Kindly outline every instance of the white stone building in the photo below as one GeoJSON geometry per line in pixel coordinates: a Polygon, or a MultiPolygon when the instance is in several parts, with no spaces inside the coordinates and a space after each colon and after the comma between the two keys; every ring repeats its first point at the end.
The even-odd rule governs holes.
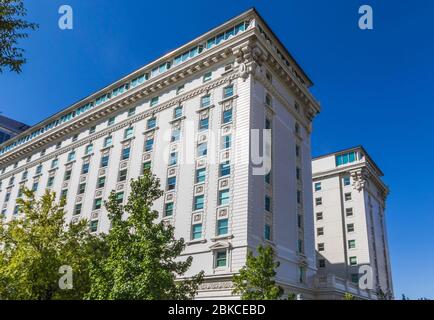
{"type": "Polygon", "coordinates": [[[304,298],[316,298],[316,261],[312,199],[311,142],[311,122],[321,109],[309,91],[312,82],[255,10],[251,9],[244,13],[43,121],[0,146],[0,214],[9,221],[20,214],[16,201],[23,185],[42,195],[47,187],[67,199],[68,220],[89,219],[92,232],[108,232],[109,222],[103,204],[112,189],[118,191],[119,201],[126,201],[129,191],[129,180],[141,176],[144,167],[150,167],[160,180],[166,194],[154,204],[161,218],[175,226],[176,237],[183,237],[188,242],[184,255],[193,257],[193,265],[187,277],[204,269],[206,278],[198,298],[233,298],[231,278],[245,263],[247,251],[267,242],[274,247],[281,265],[276,280],[286,291],[302,294],[304,298]],[[258,145],[254,129],[266,129],[264,135],[270,132],[271,142],[266,142],[259,152],[271,157],[271,171],[260,172],[263,166],[254,156],[258,145]]]}
{"type": "Polygon", "coordinates": [[[381,179],[384,174],[361,146],[314,158],[312,163],[313,181],[313,198],[315,221],[315,238],[317,254],[318,279],[339,279],[358,284],[359,277],[366,273],[359,271],[360,266],[369,265],[372,269],[372,291],[376,293],[381,291],[389,297],[393,297],[393,291],[389,253],[386,228],[385,201],[388,193],[388,189],[381,179]]]}

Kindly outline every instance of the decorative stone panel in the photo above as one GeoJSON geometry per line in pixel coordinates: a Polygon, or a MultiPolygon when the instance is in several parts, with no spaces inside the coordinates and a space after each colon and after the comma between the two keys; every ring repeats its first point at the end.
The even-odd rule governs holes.
{"type": "Polygon", "coordinates": [[[229,178],[227,178],[219,180],[219,186],[218,184],[219,190],[228,188],[229,186],[229,178]]]}
{"type": "Polygon", "coordinates": [[[229,217],[229,208],[227,207],[221,207],[223,208],[218,208],[217,213],[217,217],[218,221],[220,219],[225,219],[229,217]]]}
{"type": "Polygon", "coordinates": [[[197,224],[202,223],[203,219],[203,214],[201,213],[197,213],[193,214],[192,218],[192,222],[193,224],[197,224]]]}
{"type": "Polygon", "coordinates": [[[194,194],[197,195],[201,195],[205,193],[205,189],[204,184],[199,185],[195,186],[194,190],[194,194]]]}

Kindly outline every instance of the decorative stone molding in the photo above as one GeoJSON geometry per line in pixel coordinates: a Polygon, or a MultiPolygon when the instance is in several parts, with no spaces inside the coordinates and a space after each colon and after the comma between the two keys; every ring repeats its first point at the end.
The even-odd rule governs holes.
{"type": "Polygon", "coordinates": [[[367,180],[369,177],[369,171],[364,168],[360,168],[360,169],[349,172],[352,178],[353,184],[353,188],[359,192],[365,188],[367,180]]]}
{"type": "Polygon", "coordinates": [[[223,281],[219,282],[207,282],[200,284],[198,290],[204,291],[205,290],[219,290],[230,289],[234,288],[234,285],[232,281],[223,281]]]}

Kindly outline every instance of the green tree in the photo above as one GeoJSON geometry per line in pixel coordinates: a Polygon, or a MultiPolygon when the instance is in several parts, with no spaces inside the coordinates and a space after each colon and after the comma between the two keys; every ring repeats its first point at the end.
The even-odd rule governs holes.
{"type": "MultiPolygon", "coordinates": [[[[274,262],[274,252],[273,248],[269,246],[266,247],[258,246],[258,255],[255,257],[251,251],[248,251],[246,265],[240,271],[238,275],[233,275],[233,281],[234,285],[233,294],[241,295],[241,300],[278,300],[283,294],[283,289],[275,283],[274,279],[276,274],[275,269],[279,267],[280,263],[278,261],[274,262]]],[[[287,298],[293,300],[295,296],[290,294],[287,298]]]]}
{"type": "Polygon", "coordinates": [[[162,196],[159,180],[146,169],[144,175],[138,179],[131,182],[131,191],[127,203],[124,207],[119,204],[116,193],[112,192],[108,200],[105,204],[111,224],[111,228],[108,234],[104,236],[107,255],[102,259],[93,264],[91,270],[91,289],[86,298],[91,299],[157,300],[188,299],[193,298],[203,277],[203,272],[187,280],[177,281],[177,276],[183,276],[191,266],[192,258],[183,259],[179,257],[185,247],[184,239],[176,240],[174,236],[174,227],[161,221],[157,223],[158,212],[151,209],[153,202],[162,196]]]}
{"type": "Polygon", "coordinates": [[[34,30],[38,28],[38,24],[27,22],[24,18],[27,12],[24,6],[23,0],[0,0],[0,73],[2,73],[4,68],[7,67],[12,71],[19,73],[21,72],[21,67],[27,61],[24,57],[24,50],[17,47],[18,41],[29,36],[26,30],[34,30]]]}
{"type": "Polygon", "coordinates": [[[82,299],[90,287],[89,283],[88,270],[92,259],[98,257],[99,240],[89,233],[88,223],[84,220],[76,224],[65,225],[65,199],[56,204],[55,193],[46,192],[40,199],[36,199],[32,190],[23,190],[24,198],[17,201],[22,214],[9,222],[0,221],[0,299],[48,300],[53,299],[82,299]],[[60,266],[68,266],[72,268],[72,282],[73,288],[69,290],[61,289],[58,282],[62,276],[59,272],[60,266]]]}
{"type": "Polygon", "coordinates": [[[343,297],[343,300],[355,300],[355,298],[352,294],[348,293],[345,293],[343,297]]]}

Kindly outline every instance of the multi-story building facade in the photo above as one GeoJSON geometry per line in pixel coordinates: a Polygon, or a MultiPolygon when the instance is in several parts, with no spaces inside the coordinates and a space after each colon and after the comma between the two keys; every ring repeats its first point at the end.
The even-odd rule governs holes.
{"type": "Polygon", "coordinates": [[[17,121],[13,119],[0,115],[0,144],[1,144],[6,141],[12,137],[17,135],[21,133],[29,128],[29,126],[23,123],[17,121]]]}
{"type": "Polygon", "coordinates": [[[160,218],[174,225],[176,236],[186,238],[187,246],[183,256],[193,256],[193,264],[187,277],[205,270],[206,279],[199,293],[199,298],[232,298],[231,277],[245,264],[247,251],[265,243],[272,245],[281,264],[276,281],[287,290],[313,298],[312,288],[316,271],[313,229],[311,175],[311,120],[321,109],[309,91],[312,82],[253,8],[231,20],[47,119],[0,146],[1,213],[5,219],[12,219],[20,214],[16,201],[24,185],[40,195],[48,188],[67,198],[68,222],[88,218],[92,232],[108,232],[109,222],[103,204],[112,189],[117,191],[120,203],[126,201],[129,191],[129,180],[140,176],[147,166],[160,180],[166,194],[153,205],[160,213],[160,218]],[[262,164],[251,160],[251,153],[260,144],[259,150],[271,159],[271,171],[261,169],[262,164]],[[271,140],[256,141],[253,129],[268,130],[271,140]]]}
{"type": "Polygon", "coordinates": [[[372,280],[372,291],[377,294],[381,292],[389,298],[393,297],[393,292],[386,226],[385,204],[388,189],[381,179],[383,173],[362,146],[314,158],[312,163],[313,181],[313,197],[315,224],[315,239],[317,254],[318,277],[337,277],[358,285],[360,276],[364,275],[372,280]],[[370,272],[359,268],[362,266],[370,266],[370,272]]]}

